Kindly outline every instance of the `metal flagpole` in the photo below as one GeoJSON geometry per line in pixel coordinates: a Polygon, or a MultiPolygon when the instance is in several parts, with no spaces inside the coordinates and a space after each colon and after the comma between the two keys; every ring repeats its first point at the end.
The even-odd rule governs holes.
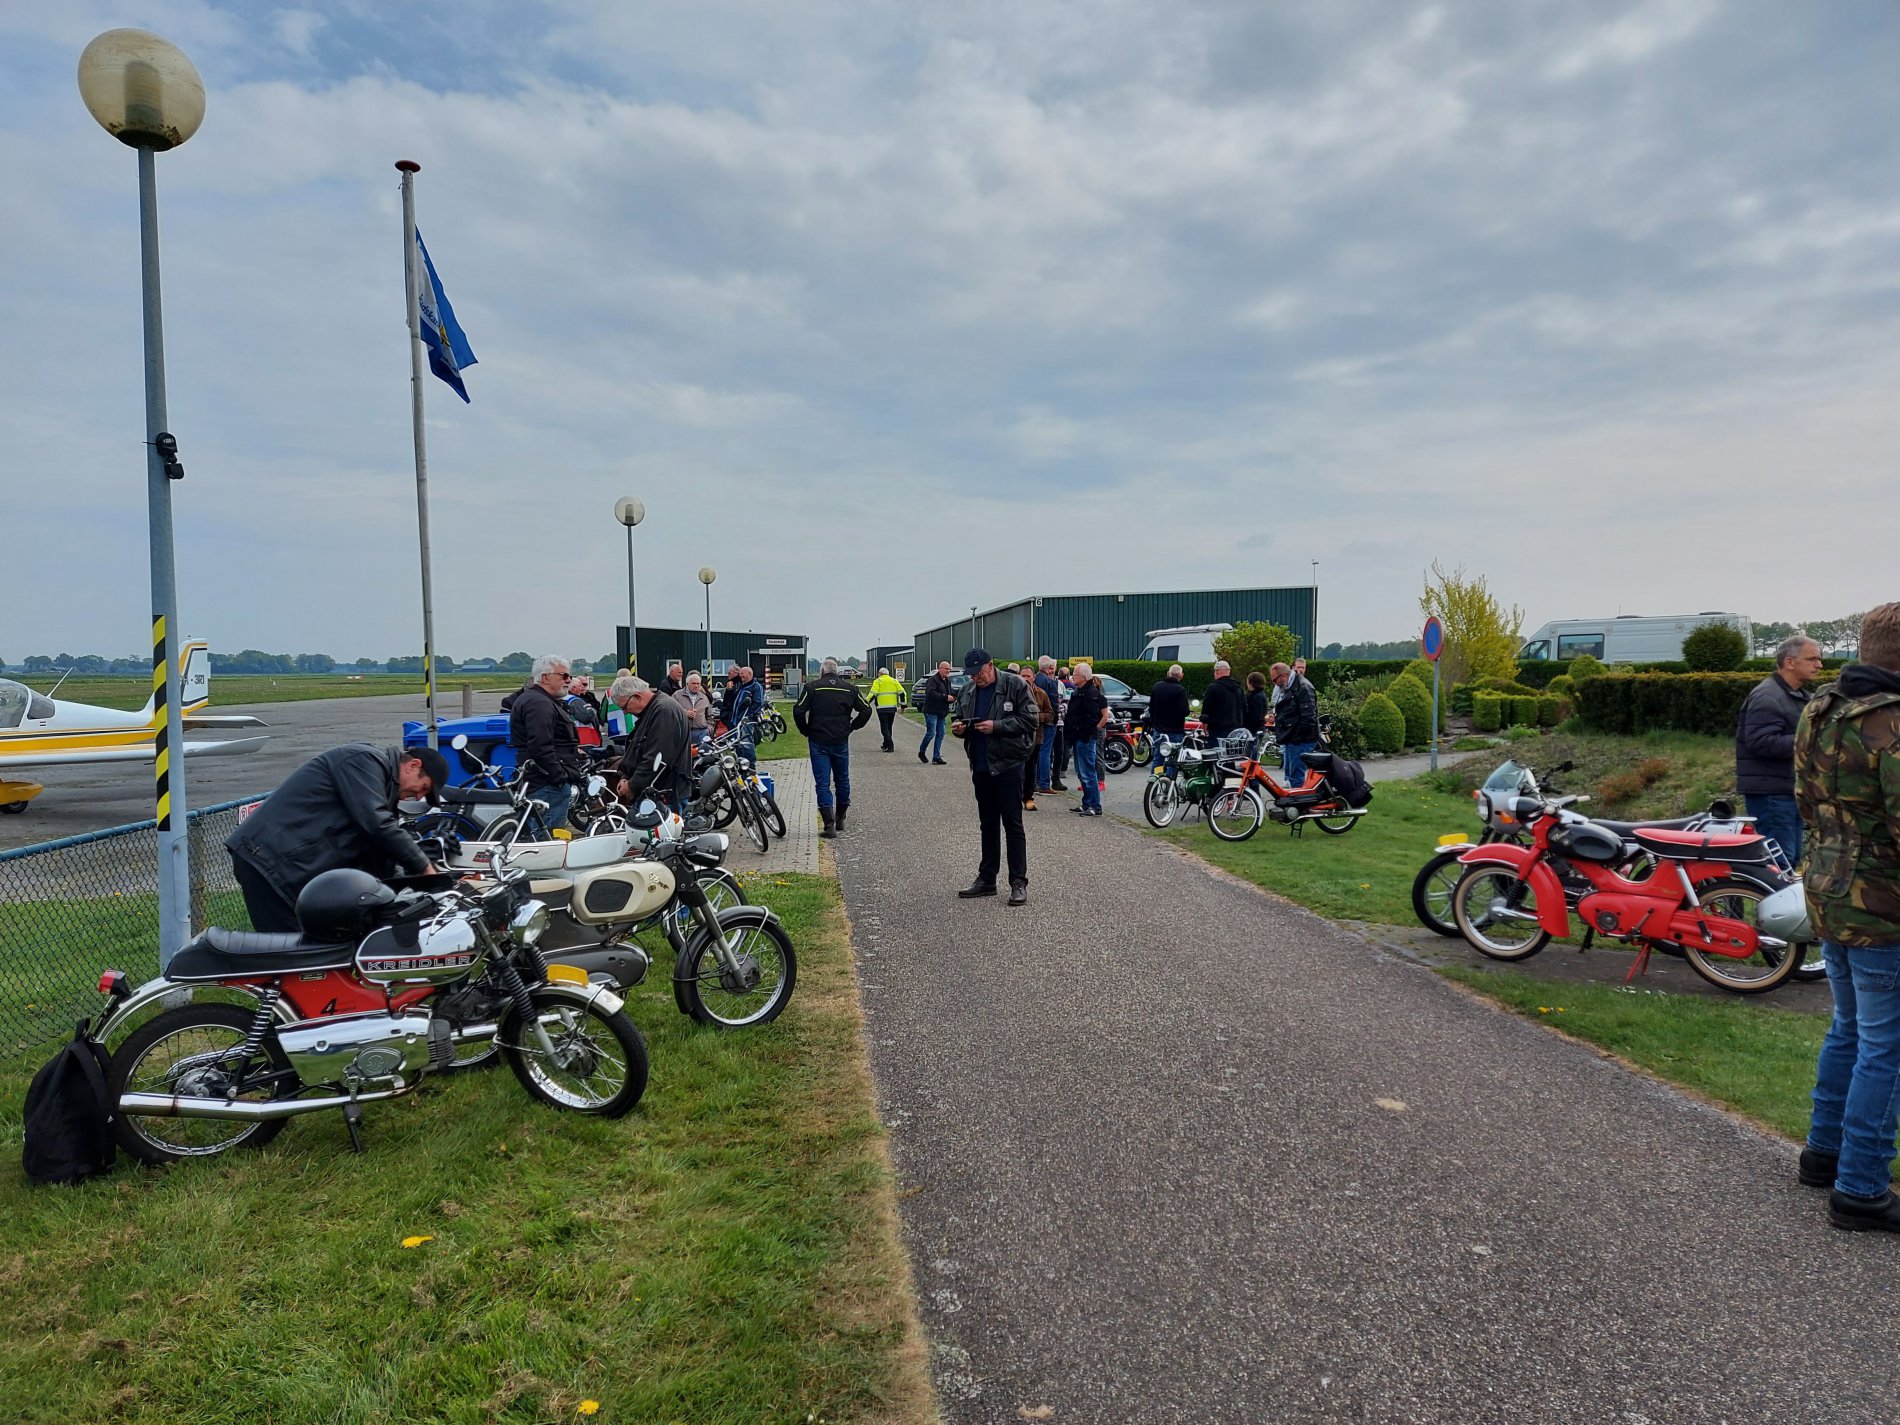
{"type": "Polygon", "coordinates": [[[432,748],[438,747],[430,540],[426,448],[424,430],[424,358],[420,324],[419,284],[421,279],[416,233],[413,180],[421,165],[411,160],[399,160],[394,166],[401,172],[407,320],[411,341],[412,395],[412,419],[418,510],[423,626],[425,693],[427,712],[427,743],[432,748]]]}

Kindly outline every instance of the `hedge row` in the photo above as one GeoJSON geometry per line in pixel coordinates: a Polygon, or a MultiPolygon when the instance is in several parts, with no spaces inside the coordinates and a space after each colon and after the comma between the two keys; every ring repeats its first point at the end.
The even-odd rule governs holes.
{"type": "MultiPolygon", "coordinates": [[[[1317,691],[1322,692],[1349,672],[1353,678],[1396,675],[1406,668],[1407,660],[1315,660],[1309,663],[1307,677],[1317,691]]],[[[1165,675],[1168,665],[1144,660],[1103,660],[1091,664],[1095,673],[1118,678],[1143,695],[1165,675]]],[[[1183,663],[1183,681],[1191,697],[1200,698],[1212,678],[1212,664],[1205,662],[1183,663]]],[[[1244,684],[1249,669],[1236,669],[1235,674],[1244,684]]]]}
{"type": "Polygon", "coordinates": [[[1725,736],[1733,733],[1742,703],[1763,678],[1763,671],[1724,673],[1646,673],[1604,676],[1588,680],[1578,688],[1584,722],[1595,730],[1629,735],[1659,728],[1725,736]]]}
{"type": "Polygon", "coordinates": [[[1479,732],[1496,732],[1510,726],[1532,726],[1555,727],[1568,716],[1569,706],[1564,698],[1546,695],[1525,696],[1479,691],[1473,695],[1473,728],[1479,732]]]}

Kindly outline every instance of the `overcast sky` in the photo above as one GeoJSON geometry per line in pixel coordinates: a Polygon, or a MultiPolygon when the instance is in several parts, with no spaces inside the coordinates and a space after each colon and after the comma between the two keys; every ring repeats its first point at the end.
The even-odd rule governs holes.
{"type": "Polygon", "coordinates": [[[469,406],[428,383],[439,645],[451,657],[545,648],[594,657],[625,614],[624,544],[612,501],[636,493],[642,622],[697,624],[702,563],[716,566],[715,625],[810,633],[818,651],[855,651],[1024,594],[1300,583],[1321,559],[1321,640],[1401,637],[1416,627],[1420,569],[1435,558],[1481,570],[1529,619],[1730,608],[1763,619],[1837,615],[1900,596],[1900,217],[1895,6],[1670,0],[1625,4],[1036,0],[463,0],[450,4],[0,2],[0,429],[6,432],[0,654],[140,649],[148,610],[134,156],[93,125],[72,77],[86,40],[119,24],[158,29],[193,56],[210,94],[203,130],[159,163],[172,424],[190,475],[176,492],[183,628],[223,647],[383,656],[420,650],[420,623],[396,158],[416,158],[421,226],[476,352],[469,406]]]}

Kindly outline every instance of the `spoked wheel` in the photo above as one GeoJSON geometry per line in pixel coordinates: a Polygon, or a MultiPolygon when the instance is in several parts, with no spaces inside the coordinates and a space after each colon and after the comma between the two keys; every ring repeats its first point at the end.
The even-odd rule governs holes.
{"type": "Polygon", "coordinates": [[[1131,754],[1133,765],[1139,767],[1148,767],[1154,761],[1154,748],[1152,740],[1146,732],[1136,735],[1131,754]]]}
{"type": "Polygon", "coordinates": [[[1128,744],[1118,741],[1105,741],[1101,747],[1100,758],[1105,771],[1112,774],[1126,773],[1134,759],[1128,744]]]}
{"type": "Polygon", "coordinates": [[[434,811],[417,818],[410,826],[411,833],[419,839],[450,836],[466,841],[483,839],[484,829],[470,817],[454,812],[434,811]]]}
{"type": "Polygon", "coordinates": [[[1337,836],[1350,832],[1361,818],[1345,815],[1322,815],[1315,818],[1315,823],[1323,833],[1337,836]]]}
{"type": "Polygon", "coordinates": [[[778,1017],[796,987],[796,956],[790,937],[775,919],[764,919],[759,911],[749,912],[752,924],[722,926],[729,948],[729,961],[722,959],[708,932],[702,927],[680,956],[674,972],[679,1006],[697,1022],[729,1029],[764,1024],[778,1017]]]}
{"type": "Polygon", "coordinates": [[[715,828],[722,829],[730,825],[739,813],[736,800],[732,795],[728,786],[722,784],[713,794],[704,810],[705,814],[710,815],[715,828]]]}
{"type": "Polygon", "coordinates": [[[787,822],[773,794],[762,794],[761,801],[764,812],[765,826],[772,836],[782,839],[788,834],[787,822]]]}
{"type": "Polygon", "coordinates": [[[1518,880],[1507,867],[1474,866],[1460,879],[1452,895],[1452,910],[1460,933],[1481,954],[1500,961],[1519,961],[1530,957],[1545,947],[1551,937],[1538,923],[1536,896],[1529,883],[1518,880]]]}
{"type": "MultiPolygon", "coordinates": [[[[1805,958],[1806,948],[1762,934],[1755,951],[1746,957],[1725,955],[1692,943],[1681,947],[1693,970],[1711,983],[1738,994],[1757,994],[1772,990],[1788,980],[1805,958]]],[[[1757,908],[1770,892],[1763,886],[1732,877],[1695,887],[1704,914],[1739,921],[1757,929],[1757,908]]]]}
{"type": "Polygon", "coordinates": [[[765,854],[769,848],[769,839],[762,813],[756,798],[748,789],[732,793],[736,818],[759,854],[765,854]]]}
{"type": "Polygon", "coordinates": [[[1258,830],[1264,816],[1264,806],[1257,791],[1251,786],[1224,789],[1216,794],[1207,809],[1208,825],[1217,838],[1230,842],[1244,841],[1258,830]]]}
{"type": "Polygon", "coordinates": [[[1439,852],[1426,862],[1415,878],[1412,889],[1412,905],[1416,916],[1425,927],[1442,936],[1458,938],[1461,933],[1453,915],[1452,897],[1465,869],[1459,859],[1466,847],[1451,851],[1439,852]]]}
{"type": "Polygon", "coordinates": [[[1167,828],[1175,819],[1178,811],[1179,795],[1175,781],[1171,778],[1153,778],[1144,790],[1143,809],[1145,819],[1155,828],[1167,828]]]}
{"type": "Polygon", "coordinates": [[[587,837],[610,835],[624,836],[630,828],[625,810],[617,806],[599,812],[589,820],[583,833],[587,837]]]}
{"type": "MultiPolygon", "coordinates": [[[[127,1092],[255,1102],[291,1097],[300,1087],[273,1036],[254,1055],[237,1055],[253,1021],[253,1011],[233,1004],[190,1004],[159,1015],[131,1033],[112,1057],[108,1089],[114,1104],[127,1092]]],[[[289,1120],[254,1122],[117,1113],[113,1120],[114,1137],[128,1154],[151,1165],[219,1154],[236,1148],[257,1148],[277,1137],[289,1120]]]]}
{"type": "Polygon", "coordinates": [[[1791,979],[1801,982],[1812,982],[1826,979],[1826,966],[1821,946],[1816,943],[1804,946],[1802,958],[1792,973],[1791,979]]]}
{"type": "Polygon", "coordinates": [[[648,1058],[642,1035],[623,1011],[606,1012],[596,1002],[584,1005],[541,988],[530,991],[540,1024],[551,1043],[552,1053],[543,1048],[518,1009],[512,1009],[497,1033],[502,1052],[522,1085],[537,1100],[554,1108],[611,1118],[621,1117],[638,1104],[648,1079],[648,1058]]]}

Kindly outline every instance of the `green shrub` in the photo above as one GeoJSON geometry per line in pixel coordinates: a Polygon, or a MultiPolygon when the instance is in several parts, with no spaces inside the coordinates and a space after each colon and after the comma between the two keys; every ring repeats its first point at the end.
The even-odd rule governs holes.
{"type": "Polygon", "coordinates": [[[1504,700],[1505,719],[1508,726],[1536,726],[1538,722],[1538,695],[1530,694],[1525,696],[1505,695],[1504,700]]]}
{"type": "Polygon", "coordinates": [[[1693,672],[1730,672],[1738,669],[1748,655],[1747,641],[1739,631],[1723,622],[1710,622],[1694,628],[1685,638],[1682,649],[1683,660],[1693,672]]]}
{"type": "Polygon", "coordinates": [[[1555,677],[1566,675],[1571,667],[1570,660],[1526,660],[1518,663],[1516,677],[1518,682],[1531,688],[1546,688],[1555,677]]]}
{"type": "Polygon", "coordinates": [[[1467,683],[1451,688],[1445,699],[1449,713],[1462,716],[1471,716],[1473,709],[1472,699],[1477,689],[1471,684],[1467,683]]]}
{"type": "Polygon", "coordinates": [[[1364,757],[1368,749],[1368,741],[1362,722],[1362,711],[1358,708],[1341,705],[1330,706],[1322,702],[1320,709],[1321,715],[1331,718],[1328,732],[1329,744],[1328,750],[1338,756],[1354,760],[1364,757]]]}
{"type": "Polygon", "coordinates": [[[1535,696],[1540,692],[1537,688],[1507,679],[1497,678],[1478,679],[1475,686],[1483,690],[1496,692],[1509,696],[1535,696]]]}
{"type": "Polygon", "coordinates": [[[1575,683],[1569,674],[1562,674],[1552,679],[1545,685],[1547,694],[1564,698],[1574,698],[1575,692],[1575,683]]]}
{"type": "Polygon", "coordinates": [[[1429,690],[1408,675],[1402,675],[1393,682],[1385,694],[1400,710],[1405,720],[1406,743],[1416,746],[1425,745],[1431,739],[1431,696],[1429,690]]]}
{"type": "Polygon", "coordinates": [[[1732,735],[1742,703],[1762,678],[1757,673],[1609,674],[1579,685],[1578,700],[1585,724],[1595,730],[1629,735],[1655,729],[1671,729],[1721,736],[1732,735]]]}
{"type": "MultiPolygon", "coordinates": [[[[1143,660],[1098,660],[1092,662],[1093,671],[1099,675],[1116,677],[1127,684],[1138,694],[1146,695],[1152,686],[1165,676],[1169,664],[1143,660]]],[[[1191,698],[1201,697],[1212,678],[1212,662],[1183,663],[1183,684],[1191,698]]],[[[1246,670],[1240,670],[1243,683],[1246,670]]]]}
{"type": "Polygon", "coordinates": [[[1403,671],[1406,660],[1335,660],[1310,660],[1307,675],[1317,692],[1324,692],[1328,687],[1355,680],[1361,680],[1392,676],[1403,671]]]}
{"type": "Polygon", "coordinates": [[[1481,732],[1498,732],[1503,724],[1503,698],[1498,694],[1480,691],[1474,694],[1472,700],[1472,714],[1474,730],[1481,732]]]}
{"type": "Polygon", "coordinates": [[[1434,663],[1430,660],[1420,657],[1406,663],[1402,671],[1416,679],[1429,690],[1432,685],[1434,673],[1434,663]]]}
{"type": "Polygon", "coordinates": [[[1398,705],[1385,693],[1377,693],[1369,697],[1359,712],[1359,722],[1369,750],[1386,753],[1398,752],[1405,744],[1406,720],[1398,705]]]}
{"type": "Polygon", "coordinates": [[[1543,727],[1555,727],[1565,720],[1567,713],[1567,702],[1561,698],[1547,695],[1535,698],[1536,712],[1536,725],[1543,727]]]}
{"type": "Polygon", "coordinates": [[[1586,681],[1603,676],[1607,671],[1601,661],[1591,655],[1586,654],[1573,659],[1570,664],[1568,671],[1574,685],[1580,690],[1586,681]]]}

